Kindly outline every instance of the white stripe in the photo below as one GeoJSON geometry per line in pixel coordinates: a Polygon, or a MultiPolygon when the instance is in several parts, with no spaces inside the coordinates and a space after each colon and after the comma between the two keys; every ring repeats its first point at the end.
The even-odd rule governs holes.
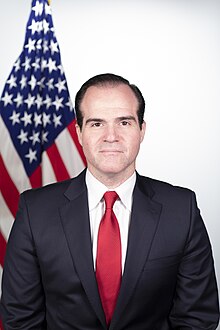
{"type": "Polygon", "coordinates": [[[11,138],[7,129],[1,117],[0,120],[0,134],[1,152],[4,163],[11,178],[20,193],[27,189],[31,187],[29,179],[25,171],[21,160],[12,142],[11,138]]]}
{"type": "Polygon", "coordinates": [[[14,221],[14,219],[10,211],[7,206],[3,197],[1,193],[0,194],[0,230],[5,239],[8,240],[8,238],[12,225],[14,221]]]}
{"type": "Polygon", "coordinates": [[[60,154],[67,169],[67,170],[71,177],[74,177],[78,175],[85,167],[85,166],[79,153],[71,136],[68,130],[69,129],[64,129],[59,135],[56,140],[56,144],[60,154]]]}
{"type": "Polygon", "coordinates": [[[42,157],[42,171],[43,185],[49,184],[57,181],[51,164],[50,161],[49,156],[48,158],[47,152],[43,152],[42,157]]]}

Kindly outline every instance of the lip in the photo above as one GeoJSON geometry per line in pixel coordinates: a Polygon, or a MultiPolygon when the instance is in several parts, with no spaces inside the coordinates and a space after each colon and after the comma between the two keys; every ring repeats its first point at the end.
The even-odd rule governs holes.
{"type": "Polygon", "coordinates": [[[98,152],[103,153],[122,153],[122,151],[118,150],[101,150],[98,152]]]}

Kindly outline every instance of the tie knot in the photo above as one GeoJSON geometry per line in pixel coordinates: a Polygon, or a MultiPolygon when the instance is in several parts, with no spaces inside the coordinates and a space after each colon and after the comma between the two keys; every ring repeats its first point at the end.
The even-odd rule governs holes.
{"type": "Polygon", "coordinates": [[[106,209],[112,209],[115,202],[118,198],[118,194],[114,191],[107,191],[104,195],[105,205],[106,203],[106,209]]]}

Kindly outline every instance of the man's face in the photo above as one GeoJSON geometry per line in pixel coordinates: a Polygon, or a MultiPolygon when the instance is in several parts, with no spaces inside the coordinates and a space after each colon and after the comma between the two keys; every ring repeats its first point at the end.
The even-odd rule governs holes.
{"type": "Polygon", "coordinates": [[[130,88],[126,85],[122,84],[114,87],[89,87],[81,103],[81,109],[83,116],[83,123],[81,131],[77,125],[78,137],[83,149],[87,162],[88,168],[94,176],[102,182],[109,180],[116,179],[119,184],[125,181],[135,170],[135,161],[142,141],[144,137],[145,129],[145,122],[140,130],[137,114],[138,103],[135,96],[130,88]]]}

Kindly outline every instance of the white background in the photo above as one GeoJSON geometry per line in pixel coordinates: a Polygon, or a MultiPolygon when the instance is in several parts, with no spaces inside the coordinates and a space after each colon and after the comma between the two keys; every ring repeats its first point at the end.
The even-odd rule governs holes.
{"type": "MultiPolygon", "coordinates": [[[[220,226],[219,222],[220,208],[220,14],[220,0],[65,0],[52,0],[53,19],[56,33],[61,50],[62,60],[73,102],[76,91],[85,80],[98,73],[112,72],[123,76],[139,86],[146,100],[146,111],[147,133],[137,163],[137,169],[142,174],[175,184],[191,188],[196,192],[199,205],[212,243],[218,280],[220,284],[220,244],[219,240],[220,226]]],[[[22,50],[27,20],[30,12],[31,0],[0,0],[0,94],[15,61],[22,50]]]]}

